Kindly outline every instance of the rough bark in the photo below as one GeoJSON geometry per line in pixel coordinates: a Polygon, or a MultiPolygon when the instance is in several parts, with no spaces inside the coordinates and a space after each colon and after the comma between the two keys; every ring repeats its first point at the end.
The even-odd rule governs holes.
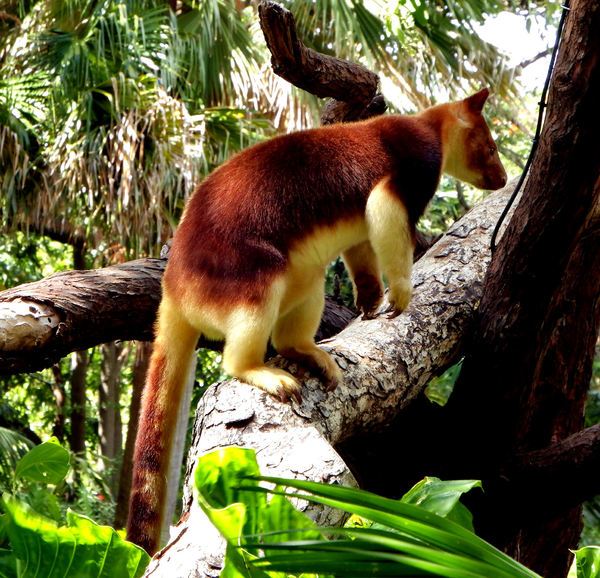
{"type": "Polygon", "coordinates": [[[153,323],[160,298],[160,284],[165,262],[158,259],[142,259],[102,269],[60,272],[36,282],[24,284],[0,293],[0,374],[34,371],[50,366],[71,351],[85,349],[108,341],[133,339],[151,340],[153,323]]]}
{"type": "Polygon", "coordinates": [[[325,107],[322,113],[322,124],[355,120],[381,114],[386,108],[384,100],[377,92],[379,80],[378,76],[359,64],[319,53],[305,46],[298,37],[293,14],[281,6],[273,2],[261,2],[259,9],[260,23],[269,49],[272,55],[271,64],[274,72],[297,87],[319,97],[328,97],[333,99],[325,107]]]}
{"type": "MultiPolygon", "coordinates": [[[[572,2],[552,82],[546,120],[535,161],[521,201],[487,274],[476,333],[449,408],[457,423],[463,426],[459,442],[464,451],[462,463],[477,475],[486,479],[515,453],[528,453],[560,440],[580,429],[600,316],[600,259],[598,255],[598,230],[591,215],[600,200],[600,118],[596,112],[600,96],[600,13],[595,2],[581,0],[572,2]]],[[[580,512],[555,509],[551,499],[542,518],[502,500],[501,493],[490,493],[486,503],[500,517],[492,517],[484,503],[480,517],[484,535],[545,576],[564,576],[569,562],[568,548],[577,545],[580,512]]]]}
{"type": "MultiPolygon", "coordinates": [[[[184,496],[184,516],[173,532],[170,544],[156,556],[146,574],[154,576],[177,576],[215,575],[221,565],[219,539],[194,502],[190,479],[196,456],[213,449],[232,445],[255,448],[262,471],[266,474],[352,484],[355,478],[332,447],[359,431],[378,429],[399,414],[407,404],[421,392],[431,378],[456,359],[462,348],[464,335],[480,299],[484,274],[490,258],[489,243],[492,229],[511,192],[511,185],[492,195],[454,225],[442,239],[417,263],[413,274],[414,294],[408,309],[394,320],[380,314],[375,319],[354,321],[338,335],[326,341],[324,345],[344,371],[344,384],[327,394],[322,383],[296,364],[277,358],[272,362],[303,377],[303,404],[283,404],[255,388],[233,381],[217,384],[205,392],[197,411],[194,435],[188,463],[187,480],[184,496]]],[[[338,513],[319,508],[308,512],[321,523],[339,523],[344,518],[338,513]]]]}

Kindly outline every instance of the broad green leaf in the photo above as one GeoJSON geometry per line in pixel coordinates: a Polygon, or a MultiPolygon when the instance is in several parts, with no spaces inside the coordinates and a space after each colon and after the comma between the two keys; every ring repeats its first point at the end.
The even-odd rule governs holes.
{"type": "Polygon", "coordinates": [[[254,558],[251,553],[238,548],[242,533],[255,534],[259,531],[257,521],[260,512],[266,507],[266,495],[240,488],[240,485],[259,485],[256,481],[248,481],[247,477],[255,477],[259,472],[254,450],[231,447],[213,451],[199,458],[194,477],[196,489],[198,493],[198,503],[207,516],[227,541],[225,566],[221,574],[224,578],[246,578],[250,576],[261,578],[267,578],[265,574],[258,569],[249,570],[248,560],[254,558]]]}
{"type": "Polygon", "coordinates": [[[8,528],[9,541],[15,556],[19,561],[19,578],[61,578],[65,576],[84,576],[88,578],[112,578],[116,576],[127,578],[136,578],[142,574],[149,561],[149,555],[139,547],[125,541],[111,528],[98,525],[85,517],[72,513],[68,514],[68,526],[60,527],[51,520],[39,515],[29,507],[11,496],[3,496],[2,501],[10,521],[8,528]]]}
{"type": "Polygon", "coordinates": [[[277,534],[263,534],[262,538],[265,543],[274,542],[279,542],[288,540],[307,539],[318,540],[322,539],[322,532],[315,528],[314,524],[306,515],[294,508],[288,499],[280,495],[274,495],[263,512],[261,518],[262,533],[277,532],[277,534]],[[287,533],[280,533],[285,529],[294,529],[294,532],[287,533]],[[300,536],[298,530],[302,530],[300,536]]]}
{"type": "Polygon", "coordinates": [[[237,448],[230,448],[212,453],[200,460],[196,475],[200,505],[228,540],[225,578],[285,576],[310,572],[338,576],[442,576],[448,578],[540,578],[535,574],[476,536],[473,532],[431,511],[440,512],[449,517],[456,514],[461,494],[480,484],[476,481],[444,482],[431,479],[413,489],[406,498],[421,505],[387,499],[356,489],[304,481],[256,476],[257,468],[254,452],[237,448]],[[286,491],[284,487],[302,491],[301,498],[356,514],[375,523],[371,528],[317,528],[302,514],[293,509],[287,498],[299,498],[298,494],[286,491]],[[256,534],[240,536],[242,529],[249,526],[246,519],[251,511],[256,534]],[[259,486],[259,480],[277,485],[272,490],[259,486]],[[264,500],[252,498],[253,492],[265,496],[264,500]],[[270,503],[266,502],[266,493],[274,495],[270,503]],[[231,503],[235,498],[241,502],[231,503]]]}
{"type": "Polygon", "coordinates": [[[427,477],[410,489],[400,500],[405,503],[417,505],[440,516],[453,520],[469,530],[474,532],[471,513],[458,501],[463,494],[476,487],[481,487],[481,482],[477,480],[467,480],[443,481],[434,477],[427,477]]]}
{"type": "MultiPolygon", "coordinates": [[[[267,504],[265,493],[255,491],[258,485],[256,478],[260,474],[254,451],[234,447],[214,451],[200,458],[195,473],[196,488],[198,492],[198,502],[209,518],[228,542],[225,568],[221,574],[224,578],[259,577],[266,578],[266,574],[250,563],[255,560],[261,544],[256,544],[248,548],[244,543],[239,547],[243,535],[252,537],[260,533],[264,541],[281,540],[281,536],[273,537],[268,533],[287,528],[298,528],[307,529],[314,528],[314,524],[303,514],[295,509],[286,497],[276,496],[267,504]]],[[[322,534],[317,531],[302,534],[303,538],[320,539],[322,534]]],[[[275,578],[281,574],[271,572],[268,577],[275,578]]],[[[255,542],[251,537],[248,543],[255,542]]]]}
{"type": "Polygon", "coordinates": [[[245,534],[255,534],[258,530],[257,517],[259,509],[266,506],[266,497],[256,492],[242,489],[241,486],[249,486],[248,478],[256,476],[260,474],[254,451],[235,447],[231,447],[214,451],[199,458],[195,474],[195,482],[196,488],[209,507],[213,510],[222,509],[222,515],[225,528],[218,528],[228,540],[240,535],[240,530],[245,534]],[[234,503],[242,507],[230,508],[234,503]],[[237,527],[238,522],[242,524],[242,528],[237,527]]]}
{"type": "Polygon", "coordinates": [[[0,548],[0,577],[5,578],[18,578],[18,571],[17,569],[18,561],[14,554],[12,550],[4,548],[0,548]]]}
{"type": "Polygon", "coordinates": [[[588,546],[574,552],[576,556],[576,560],[577,578],[598,578],[600,575],[600,546],[588,546]]]}
{"type": "Polygon", "coordinates": [[[15,480],[22,479],[27,479],[32,481],[55,485],[61,482],[66,475],[70,467],[69,458],[69,452],[65,449],[61,447],[55,437],[37,446],[27,453],[18,463],[14,473],[15,480]]]}

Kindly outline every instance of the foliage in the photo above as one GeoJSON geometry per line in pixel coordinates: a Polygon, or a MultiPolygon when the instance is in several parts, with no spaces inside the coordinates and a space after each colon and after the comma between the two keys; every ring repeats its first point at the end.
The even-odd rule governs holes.
{"type": "Polygon", "coordinates": [[[580,546],[588,546],[596,544],[600,544],[600,496],[595,496],[594,498],[583,503],[583,527],[580,542],[580,546]]]}
{"type": "Polygon", "coordinates": [[[414,0],[398,3],[388,22],[389,29],[398,44],[390,51],[393,56],[394,67],[390,73],[399,77],[399,84],[410,87],[406,94],[421,96],[412,100],[413,104],[423,107],[425,95],[436,94],[444,100],[482,85],[493,86],[496,92],[506,95],[514,90],[513,71],[504,66],[502,56],[495,47],[485,43],[477,34],[475,26],[484,22],[484,15],[494,14],[504,9],[502,3],[495,0],[476,1],[470,0],[466,2],[433,0],[414,0]]]}
{"type": "Polygon", "coordinates": [[[441,406],[444,406],[447,402],[453,390],[456,381],[461,371],[463,359],[449,368],[440,375],[432,379],[426,388],[425,393],[429,400],[436,403],[441,406]]]}
{"type": "Polygon", "coordinates": [[[575,551],[576,558],[575,562],[576,574],[576,578],[598,578],[600,575],[600,546],[589,546],[575,551]]]}
{"type": "MultiPolygon", "coordinates": [[[[177,5],[149,0],[71,0],[62,3],[46,0],[34,4],[19,2],[11,7],[16,12],[2,21],[8,32],[0,42],[0,165],[3,226],[43,226],[97,244],[101,236],[137,252],[156,252],[180,214],[183,204],[202,174],[223,160],[231,151],[269,131],[252,109],[265,111],[276,124],[298,127],[314,122],[318,100],[293,89],[272,74],[254,6],[217,0],[193,1],[177,5]]],[[[316,50],[359,61],[389,77],[402,92],[406,108],[422,107],[451,87],[453,96],[483,83],[493,85],[501,96],[513,91],[512,72],[498,65],[503,56],[480,39],[473,25],[504,7],[499,0],[456,2],[429,0],[394,3],[373,0],[366,5],[355,0],[327,0],[317,4],[303,0],[284,2],[295,16],[300,37],[316,50]]]]}
{"type": "Polygon", "coordinates": [[[6,487],[10,484],[13,473],[19,461],[27,452],[33,446],[32,442],[17,432],[0,426],[0,488],[6,487]]]}
{"type": "Polygon", "coordinates": [[[12,578],[75,576],[113,576],[136,577],[141,575],[149,560],[149,556],[140,548],[123,540],[112,528],[98,525],[84,516],[68,511],[66,525],[58,524],[59,510],[50,506],[56,504],[55,495],[46,486],[60,484],[69,470],[69,453],[53,439],[33,449],[20,460],[15,469],[10,493],[4,492],[2,496],[2,508],[6,514],[0,516],[0,575],[12,578]],[[39,507],[45,509],[40,513],[39,507]]]}
{"type": "Polygon", "coordinates": [[[19,232],[9,235],[0,233],[0,291],[24,283],[34,281],[59,270],[65,270],[72,267],[72,249],[59,242],[54,241],[47,237],[19,232]]]}
{"type": "Polygon", "coordinates": [[[255,576],[281,576],[296,573],[306,576],[313,571],[322,576],[396,576],[407,575],[473,577],[506,576],[537,576],[473,534],[471,530],[455,522],[452,518],[470,523],[458,501],[461,494],[476,486],[478,481],[445,482],[435,479],[425,480],[399,501],[380,497],[361,490],[311,482],[259,476],[254,450],[228,448],[213,452],[200,458],[195,475],[200,505],[227,540],[227,561],[223,575],[230,577],[255,576]],[[303,515],[295,511],[285,497],[299,497],[284,490],[283,486],[299,490],[304,499],[357,514],[374,522],[371,528],[317,528],[303,515]],[[272,491],[258,485],[259,479],[276,485],[272,491]],[[272,500],[267,502],[266,493],[274,494],[272,500]]]}
{"type": "MultiPolygon", "coordinates": [[[[319,100],[293,89],[272,75],[253,4],[215,0],[163,3],[152,0],[85,0],[3,3],[0,28],[0,221],[14,235],[0,240],[0,289],[47,274],[44,263],[50,260],[53,268],[66,268],[71,250],[61,251],[45,237],[31,238],[32,231],[44,231],[60,238],[86,240],[96,266],[104,264],[108,254],[156,253],[179,217],[184,201],[202,175],[240,148],[272,132],[270,125],[254,111],[262,110],[277,127],[296,128],[315,122],[319,100]]],[[[375,0],[365,3],[354,0],[289,0],[284,3],[296,16],[300,37],[317,50],[363,62],[382,74],[402,96],[389,99],[403,111],[419,108],[445,95],[448,88],[462,93],[483,81],[496,86],[504,96],[513,94],[512,72],[504,67],[497,51],[479,40],[472,23],[504,6],[497,0],[450,2],[431,0],[392,3],[375,0]]],[[[51,388],[64,385],[68,394],[70,370],[66,359],[56,373],[46,372],[5,382],[13,398],[28,407],[29,423],[46,430],[52,426],[54,410],[51,388]]],[[[63,484],[61,492],[87,513],[104,517],[110,515],[110,498],[103,481],[83,458],[63,484]]],[[[429,231],[440,232],[465,209],[449,183],[431,206],[424,225],[429,231]]],[[[333,287],[335,272],[341,281],[340,295],[350,302],[352,289],[339,261],[328,279],[333,287]]],[[[88,381],[92,400],[99,380],[99,356],[92,353],[88,381]]],[[[97,442],[96,420],[93,410],[88,415],[88,448],[97,442]]],[[[213,356],[201,363],[217,374],[213,356]]],[[[502,149],[510,149],[512,141],[502,142],[502,149]]],[[[501,118],[512,117],[508,106],[501,118]]],[[[126,376],[123,390],[131,383],[126,376]]]]}

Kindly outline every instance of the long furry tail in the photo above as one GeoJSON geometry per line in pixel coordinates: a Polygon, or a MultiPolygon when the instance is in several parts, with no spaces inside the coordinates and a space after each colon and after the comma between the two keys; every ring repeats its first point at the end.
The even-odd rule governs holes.
{"type": "Polygon", "coordinates": [[[194,353],[198,334],[184,319],[169,298],[164,296],[160,306],[156,339],[144,390],[134,456],[133,478],[127,529],[127,539],[142,547],[151,555],[158,549],[165,510],[165,503],[167,491],[167,479],[173,434],[176,425],[181,398],[194,353]]]}

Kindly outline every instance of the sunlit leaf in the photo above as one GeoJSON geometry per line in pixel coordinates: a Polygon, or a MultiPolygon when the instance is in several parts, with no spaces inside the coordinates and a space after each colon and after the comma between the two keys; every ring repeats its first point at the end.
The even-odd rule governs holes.
{"type": "Polygon", "coordinates": [[[100,526],[85,517],[70,513],[68,517],[68,526],[60,527],[52,521],[39,515],[30,508],[13,497],[5,495],[2,499],[3,505],[9,519],[7,533],[14,556],[19,560],[19,577],[33,577],[57,578],[65,576],[83,576],[94,578],[121,576],[125,578],[141,576],[150,559],[147,553],[140,548],[121,539],[113,529],[106,526],[100,526]]]}
{"type": "Polygon", "coordinates": [[[37,446],[30,451],[19,461],[15,470],[14,476],[16,480],[23,478],[32,481],[55,485],[61,482],[69,470],[70,464],[70,455],[68,451],[61,446],[55,438],[51,438],[50,440],[37,446]]]}
{"type": "Polygon", "coordinates": [[[575,551],[576,559],[577,578],[598,578],[600,575],[600,546],[588,546],[575,551]]]}

